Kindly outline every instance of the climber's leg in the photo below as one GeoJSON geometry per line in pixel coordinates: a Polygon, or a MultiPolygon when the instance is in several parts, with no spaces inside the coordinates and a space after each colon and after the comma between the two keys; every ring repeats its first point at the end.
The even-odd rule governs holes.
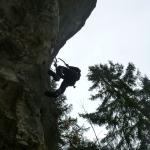
{"type": "Polygon", "coordinates": [[[59,81],[60,79],[59,75],[58,75],[54,72],[51,70],[49,70],[48,73],[51,77],[52,76],[55,81],[59,81]]]}
{"type": "Polygon", "coordinates": [[[63,81],[59,88],[60,89],[55,90],[57,91],[52,92],[46,91],[45,94],[46,96],[51,97],[57,97],[64,93],[66,89],[68,86],[67,82],[65,81],[63,81]]]}

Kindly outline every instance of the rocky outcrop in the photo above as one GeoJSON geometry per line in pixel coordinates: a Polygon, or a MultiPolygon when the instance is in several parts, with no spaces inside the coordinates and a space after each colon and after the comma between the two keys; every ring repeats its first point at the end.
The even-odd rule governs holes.
{"type": "Polygon", "coordinates": [[[56,107],[54,101],[44,96],[44,91],[49,88],[50,85],[47,71],[53,59],[57,54],[60,49],[70,37],[72,37],[84,24],[86,20],[94,8],[97,0],[6,0],[0,0],[0,138],[1,136],[0,145],[0,149],[5,150],[53,150],[57,149],[57,116],[56,107]]]}

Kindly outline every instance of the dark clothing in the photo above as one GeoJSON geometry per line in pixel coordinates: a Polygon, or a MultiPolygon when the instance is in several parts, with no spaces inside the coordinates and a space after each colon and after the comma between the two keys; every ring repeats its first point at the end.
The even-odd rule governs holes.
{"type": "Polygon", "coordinates": [[[81,75],[80,72],[81,72],[79,68],[71,66],[67,67],[69,68],[63,66],[59,66],[56,68],[56,72],[57,76],[58,76],[66,81],[69,86],[74,86],[76,81],[78,81],[81,75]]]}
{"type": "Polygon", "coordinates": [[[67,87],[71,85],[68,85],[68,81],[67,83],[66,80],[63,80],[63,81],[60,86],[59,89],[58,88],[55,92],[55,94],[58,96],[64,93],[67,87]]]}
{"type": "MultiPolygon", "coordinates": [[[[65,92],[66,88],[69,86],[74,86],[76,82],[77,81],[79,80],[81,75],[80,72],[81,72],[79,68],[71,66],[67,67],[62,66],[58,66],[56,69],[56,73],[51,70],[48,71],[48,74],[53,77],[53,78],[55,81],[59,81],[61,77],[63,80],[59,88],[60,89],[58,89],[54,92],[49,92],[49,96],[56,97],[60,95],[65,92]]],[[[48,96],[48,92],[46,95],[48,96]]]]}

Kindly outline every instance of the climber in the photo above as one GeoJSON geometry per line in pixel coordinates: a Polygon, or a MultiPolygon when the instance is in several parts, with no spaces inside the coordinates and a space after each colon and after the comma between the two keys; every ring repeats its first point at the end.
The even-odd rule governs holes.
{"type": "Polygon", "coordinates": [[[50,91],[46,91],[45,94],[46,96],[51,97],[57,97],[64,93],[66,89],[68,86],[72,86],[75,87],[76,80],[77,82],[80,78],[81,74],[81,70],[79,68],[72,66],[70,66],[67,64],[61,59],[59,58],[62,62],[63,61],[65,65],[66,65],[66,67],[62,66],[57,66],[57,60],[54,64],[54,65],[56,69],[56,73],[51,70],[48,71],[48,74],[53,77],[53,78],[55,81],[59,81],[61,77],[63,80],[59,88],[55,91],[54,92],[50,91]]]}

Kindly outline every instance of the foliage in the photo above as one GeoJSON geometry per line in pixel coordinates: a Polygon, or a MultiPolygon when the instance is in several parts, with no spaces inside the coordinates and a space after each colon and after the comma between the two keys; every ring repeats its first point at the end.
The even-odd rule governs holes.
{"type": "Polygon", "coordinates": [[[104,148],[112,150],[125,150],[130,149],[135,150],[133,149],[140,150],[148,150],[150,145],[150,110],[149,112],[150,104],[150,81],[147,76],[141,77],[140,73],[135,67],[132,63],[129,63],[125,71],[123,65],[117,64],[112,63],[110,60],[109,64],[90,66],[89,69],[88,80],[92,82],[92,85],[89,90],[91,91],[95,91],[96,94],[91,95],[91,100],[100,100],[100,105],[94,113],[84,114],[81,116],[87,119],[100,126],[105,125],[108,132],[105,138],[104,137],[101,141],[104,150],[104,148]]]}
{"type": "Polygon", "coordinates": [[[70,114],[69,114],[72,108],[72,106],[65,103],[66,97],[64,96],[60,96],[60,97],[56,99],[57,112],[58,128],[59,149],[62,150],[99,150],[97,145],[95,143],[85,139],[83,135],[84,132],[88,130],[88,129],[83,126],[80,127],[77,123],[77,119],[70,117],[70,114]]]}
{"type": "MultiPolygon", "coordinates": [[[[54,102],[56,107],[56,111],[57,129],[58,147],[59,150],[98,150],[97,146],[95,143],[88,140],[83,136],[83,133],[87,131],[88,129],[83,126],[79,126],[76,118],[72,118],[70,115],[70,113],[72,109],[72,105],[68,105],[66,102],[66,96],[62,95],[57,98],[56,98],[54,102]]],[[[53,81],[50,81],[51,85],[51,90],[56,90],[57,85],[55,81],[51,80],[53,81]]]]}

